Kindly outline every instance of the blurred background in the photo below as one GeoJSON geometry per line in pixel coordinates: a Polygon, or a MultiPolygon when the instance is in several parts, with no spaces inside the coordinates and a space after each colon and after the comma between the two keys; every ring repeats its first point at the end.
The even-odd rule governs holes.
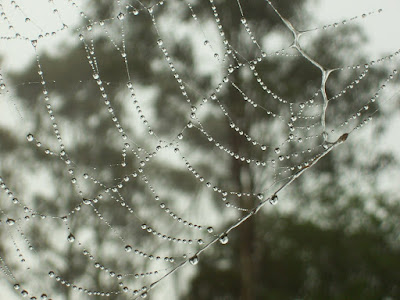
{"type": "Polygon", "coordinates": [[[321,86],[321,71],[291,46],[294,36],[267,1],[76,1],[54,1],[9,1],[1,3],[0,92],[0,293],[1,299],[18,299],[22,296],[32,299],[135,299],[243,299],[400,299],[399,148],[398,131],[400,127],[398,78],[400,22],[396,14],[400,8],[396,1],[353,1],[281,0],[271,2],[278,12],[303,34],[299,42],[305,53],[328,70],[333,70],[325,86],[329,104],[325,115],[321,86]],[[268,199],[298,171],[309,166],[344,133],[350,133],[348,139],[306,171],[301,177],[278,193],[277,203],[267,203],[259,212],[200,254],[196,253],[219,236],[264,199],[268,199]],[[320,121],[324,114],[326,119],[326,129],[320,121]],[[153,290],[150,285],[161,278],[153,290]]]}

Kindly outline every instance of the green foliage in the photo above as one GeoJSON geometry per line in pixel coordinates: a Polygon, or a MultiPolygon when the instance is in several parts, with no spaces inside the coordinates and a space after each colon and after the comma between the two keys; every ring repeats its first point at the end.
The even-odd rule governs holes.
{"type": "MultiPolygon", "coordinates": [[[[257,235],[251,260],[256,275],[254,279],[254,299],[325,299],[329,300],[354,299],[383,299],[388,296],[397,299],[400,295],[400,248],[391,244],[387,239],[387,232],[380,230],[361,229],[355,232],[348,232],[347,228],[342,226],[332,229],[322,228],[310,222],[300,222],[296,216],[286,216],[274,214],[259,221],[257,235]]],[[[210,299],[241,299],[240,294],[241,283],[240,278],[241,269],[234,263],[240,260],[239,241],[234,239],[235,243],[230,245],[233,249],[227,251],[224,247],[217,247],[215,253],[202,257],[199,264],[199,275],[192,280],[191,289],[183,299],[191,300],[210,299]],[[225,260],[225,264],[220,263],[225,260]]],[[[378,229],[381,224],[375,224],[378,229]]]]}

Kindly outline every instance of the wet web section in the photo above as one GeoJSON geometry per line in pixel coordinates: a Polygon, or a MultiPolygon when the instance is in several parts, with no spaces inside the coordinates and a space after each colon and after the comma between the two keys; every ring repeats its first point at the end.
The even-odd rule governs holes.
{"type": "Polygon", "coordinates": [[[302,44],[303,37],[331,32],[369,18],[380,18],[384,13],[381,9],[309,30],[299,29],[278,10],[271,1],[261,1],[280,23],[280,30],[286,33],[282,49],[269,49],[253,22],[247,16],[248,7],[239,1],[230,1],[229,8],[238,19],[226,21],[217,1],[117,1],[111,16],[100,18],[101,13],[84,3],[69,1],[42,1],[41,16],[31,15],[26,1],[9,1],[1,5],[0,32],[2,46],[19,45],[20,56],[29,56],[34,63],[36,75],[26,75],[26,81],[13,82],[1,67],[0,98],[10,111],[15,134],[25,144],[21,157],[32,164],[15,171],[19,185],[6,170],[8,163],[1,164],[2,203],[0,207],[1,232],[0,271],[21,295],[39,299],[57,298],[50,286],[59,285],[86,296],[108,296],[114,299],[117,295],[126,294],[128,299],[145,298],[160,283],[187,265],[197,265],[202,253],[218,243],[229,246],[229,234],[265,206],[279,204],[279,193],[315,165],[325,156],[370,122],[379,110],[378,101],[388,100],[387,91],[398,78],[396,67],[400,52],[396,50],[386,56],[362,63],[355,59],[353,65],[327,67],[302,44]],[[316,74],[299,95],[292,97],[285,88],[273,89],[263,66],[269,61],[289,63],[300,61],[316,74]],[[258,176],[254,189],[249,192],[225,183],[214,172],[225,172],[223,162],[233,159],[247,165],[258,176]],[[372,71],[379,66],[386,66],[385,78],[366,99],[363,95],[350,105],[345,117],[335,118],[335,113],[348,99],[347,94],[357,94],[372,71]],[[193,68],[210,79],[202,84],[198,75],[186,65],[187,61],[177,55],[178,43],[188,43],[194,51],[193,68]],[[79,281],[64,278],[61,271],[72,257],[87,267],[79,281]],[[225,137],[227,132],[240,138],[246,149],[236,147],[225,137]],[[107,287],[103,290],[92,289],[90,277],[95,277],[107,287]],[[231,36],[229,22],[240,29],[241,40],[231,36]],[[242,198],[255,198],[255,206],[241,206],[242,198]],[[167,177],[175,171],[186,175],[173,182],[167,177]],[[102,148],[119,155],[95,157],[102,148]],[[75,111],[76,120],[65,118],[70,110],[75,111]],[[65,61],[69,51],[74,51],[74,61],[65,61]],[[129,263],[109,263],[112,256],[129,263]],[[100,243],[93,238],[100,232],[104,239],[100,243]],[[36,276],[38,284],[29,283],[30,276],[36,276]],[[30,99],[21,102],[18,92],[30,99]],[[33,122],[39,115],[42,120],[39,126],[33,122]],[[58,90],[68,90],[68,95],[59,95],[58,90]],[[245,87],[242,77],[253,84],[245,87]],[[218,199],[218,203],[210,203],[212,197],[218,199]],[[56,175],[63,179],[55,183],[56,175]],[[242,111],[248,112],[244,121],[242,111]],[[335,84],[330,86],[332,76],[335,84]]]}

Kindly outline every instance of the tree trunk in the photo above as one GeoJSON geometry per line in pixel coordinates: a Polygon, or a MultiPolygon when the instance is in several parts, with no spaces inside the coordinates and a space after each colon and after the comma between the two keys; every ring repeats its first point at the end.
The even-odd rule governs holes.
{"type": "MultiPolygon", "coordinates": [[[[255,226],[254,217],[249,219],[238,228],[239,236],[240,279],[240,286],[241,290],[240,295],[240,300],[251,300],[255,299],[255,291],[254,286],[256,269],[253,258],[254,250],[255,226]]],[[[231,170],[234,185],[236,189],[243,193],[249,193],[253,192],[253,182],[248,164],[237,159],[232,159],[231,170]]],[[[232,99],[234,114],[237,123],[241,129],[248,132],[248,128],[246,120],[245,103],[238,94],[232,91],[227,99],[232,99]]],[[[231,143],[233,151],[241,155],[248,155],[248,142],[236,132],[231,129],[231,143]]],[[[255,204],[254,197],[247,197],[242,196],[239,202],[241,207],[252,208],[255,204]]],[[[234,81],[238,82],[236,74],[234,81]]]]}

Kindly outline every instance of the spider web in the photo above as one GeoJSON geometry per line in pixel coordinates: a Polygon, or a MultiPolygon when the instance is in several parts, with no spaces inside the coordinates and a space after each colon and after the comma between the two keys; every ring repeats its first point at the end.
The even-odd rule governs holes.
{"type": "Polygon", "coordinates": [[[1,97],[10,111],[16,138],[23,146],[16,158],[10,155],[1,164],[1,186],[8,199],[0,206],[2,233],[0,268],[7,280],[23,296],[47,298],[63,295],[99,296],[144,298],[160,283],[188,265],[197,265],[202,253],[218,243],[228,244],[230,233],[266,205],[276,205],[282,191],[358,130],[370,122],[379,110],[378,102],[388,98],[386,92],[397,76],[395,66],[400,52],[396,51],[379,59],[341,66],[326,66],[322,57],[303,46],[302,39],[317,33],[323,35],[369,18],[379,17],[380,9],[309,30],[299,29],[269,1],[261,1],[265,11],[269,11],[280,25],[283,48],[270,50],[256,24],[247,14],[252,8],[239,1],[228,4],[234,20],[226,20],[226,3],[207,1],[117,2],[108,16],[92,7],[72,1],[50,1],[42,4],[39,16],[30,15],[29,2],[13,1],[1,5],[1,38],[3,45],[16,45],[22,53],[36,61],[23,82],[13,82],[1,68],[1,97]],[[286,65],[298,63],[302,67],[312,69],[313,77],[295,98],[289,92],[291,83],[272,83],[265,65],[270,62],[286,65]],[[233,160],[247,168],[255,178],[250,189],[232,185],[232,175],[225,167],[233,160]],[[381,66],[385,66],[385,79],[363,93],[369,74],[381,66]],[[81,274],[73,279],[63,277],[70,264],[81,274]],[[232,37],[229,22],[239,29],[240,38],[232,37]],[[194,51],[191,60],[186,55],[188,50],[178,45],[185,45],[194,51]],[[65,61],[68,51],[75,51],[73,60],[65,61]],[[350,103],[348,94],[361,96],[350,103]],[[11,166],[22,160],[26,162],[16,169],[11,166]],[[40,280],[34,284],[27,281],[34,276],[40,280]],[[342,106],[347,112],[336,117],[342,106]],[[59,90],[69,90],[67,95],[59,94],[59,90]],[[90,285],[103,286],[100,291],[90,285]],[[75,115],[72,121],[65,116],[75,115]],[[54,290],[55,285],[65,289],[54,290]]]}

